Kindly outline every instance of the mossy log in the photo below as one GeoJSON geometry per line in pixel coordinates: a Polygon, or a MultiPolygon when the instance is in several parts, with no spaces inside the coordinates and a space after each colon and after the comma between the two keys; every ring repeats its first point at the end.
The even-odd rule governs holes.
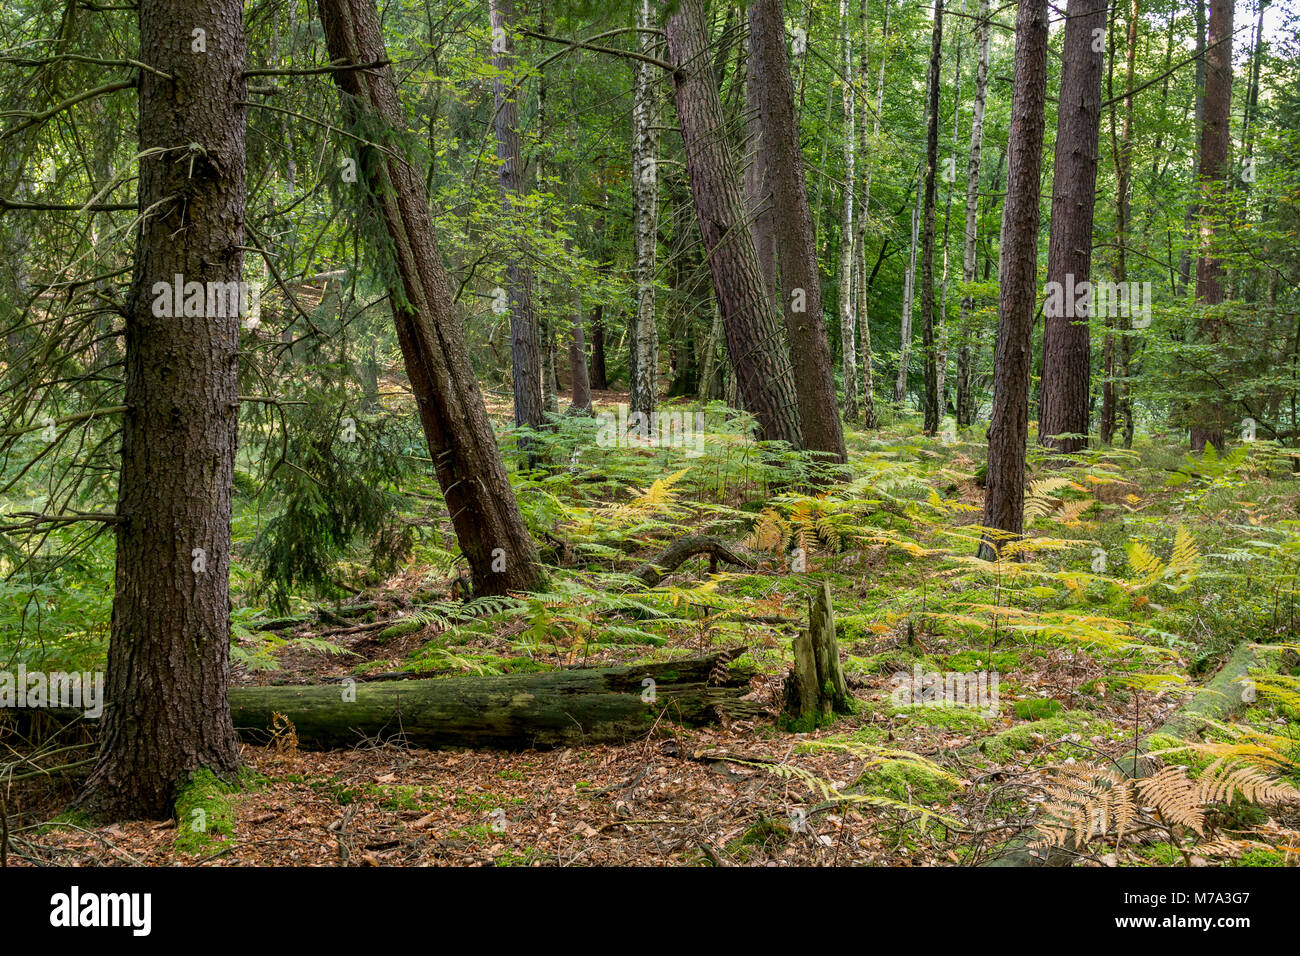
{"type": "Polygon", "coordinates": [[[676,540],[659,555],[636,570],[633,574],[639,578],[649,587],[657,586],[665,576],[675,570],[688,559],[699,554],[708,554],[710,558],[710,571],[716,573],[718,561],[752,570],[753,564],[733,551],[719,538],[708,536],[687,536],[676,540]]]}
{"type": "Polygon", "coordinates": [[[720,716],[751,717],[763,711],[758,703],[741,699],[748,691],[749,672],[727,666],[741,649],[680,661],[599,669],[577,669],[486,677],[460,677],[368,683],[357,682],[321,686],[231,687],[230,694],[233,722],[245,740],[264,742],[276,712],[291,720],[302,748],[321,749],[351,746],[364,739],[395,738],[423,747],[454,746],[518,749],[622,742],[646,736],[656,725],[696,726],[717,721],[720,716]]]}
{"type": "Polygon", "coordinates": [[[793,729],[811,729],[829,722],[835,713],[847,713],[850,709],[850,696],[841,666],[829,585],[824,582],[809,602],[809,626],[793,640],[794,665],[786,680],[785,718],[793,729]]]}

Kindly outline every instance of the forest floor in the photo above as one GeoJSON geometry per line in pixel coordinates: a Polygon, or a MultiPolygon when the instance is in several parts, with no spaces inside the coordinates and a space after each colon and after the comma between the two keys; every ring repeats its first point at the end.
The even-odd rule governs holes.
{"type": "MultiPolygon", "coordinates": [[[[331,679],[502,673],[662,659],[745,645],[753,698],[767,705],[773,717],[686,730],[664,721],[650,737],[614,745],[516,753],[406,748],[396,738],[323,754],[300,749],[291,731],[243,752],[251,772],[235,790],[217,786],[201,798],[206,824],[198,833],[188,820],[92,827],[56,815],[73,792],[76,776],[27,781],[9,796],[10,863],[260,865],[976,865],[1017,835],[1045,838],[1033,825],[1071,829],[1100,787],[1077,776],[1082,767],[1105,771],[1184,703],[1243,640],[1260,643],[1250,705],[1187,741],[1154,741],[1163,763],[1209,779],[1218,760],[1241,761],[1282,788],[1300,782],[1300,694],[1293,579],[1300,562],[1300,483],[1276,448],[1243,446],[1225,457],[1189,458],[1171,443],[1031,459],[1029,543],[1017,558],[988,564],[974,558],[983,446],[925,438],[905,419],[878,433],[851,433],[851,482],[820,493],[791,490],[731,427],[712,419],[704,454],[648,447],[591,450],[582,424],[567,423],[554,457],[571,465],[519,481],[520,500],[555,569],[548,593],[464,604],[450,595],[455,572],[437,541],[415,550],[397,573],[335,603],[298,602],[300,619],[271,634],[256,627],[274,614],[252,607],[236,615],[237,683],[314,683],[331,679]],[[806,623],[808,595],[822,580],[830,582],[853,711],[810,733],[786,733],[776,723],[793,635],[806,623]],[[689,561],[654,589],[639,588],[628,572],[677,535],[702,529],[729,539],[754,562],[752,571],[689,561]],[[931,706],[906,696],[914,674],[977,679],[990,672],[999,692],[994,707],[931,706]]],[[[1126,834],[1104,818],[1076,849],[1084,865],[1297,865],[1300,861],[1300,805],[1249,788],[1205,800],[1180,824],[1160,812],[1159,796],[1135,790],[1126,834]]],[[[415,510],[412,521],[436,516],[439,505],[415,510]]]]}

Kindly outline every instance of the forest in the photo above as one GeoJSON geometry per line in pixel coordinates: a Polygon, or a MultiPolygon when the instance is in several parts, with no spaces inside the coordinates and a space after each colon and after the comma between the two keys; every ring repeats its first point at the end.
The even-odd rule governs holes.
{"type": "MultiPolygon", "coordinates": [[[[875,867],[1231,870],[1300,867],[1300,4],[1284,0],[5,0],[0,9],[0,866],[21,874],[64,868],[397,867],[875,867]]],[[[49,923],[88,926],[74,885],[49,923]]]]}

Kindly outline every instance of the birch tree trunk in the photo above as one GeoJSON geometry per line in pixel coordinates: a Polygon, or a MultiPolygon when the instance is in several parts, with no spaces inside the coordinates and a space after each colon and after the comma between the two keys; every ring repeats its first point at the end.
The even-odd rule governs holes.
{"type": "Polygon", "coordinates": [[[849,8],[849,0],[840,0],[841,37],[843,52],[842,114],[844,135],[843,152],[845,176],[841,207],[838,311],[840,322],[841,354],[845,394],[844,401],[844,415],[848,420],[856,420],[858,413],[858,384],[853,297],[855,267],[854,244],[855,142],[855,97],[852,80],[854,76],[849,8]]]}
{"type": "MultiPolygon", "coordinates": [[[[887,54],[890,6],[885,0],[878,73],[874,105],[872,132],[870,142],[867,137],[865,115],[859,125],[859,150],[864,166],[863,174],[859,178],[862,183],[861,199],[858,204],[858,218],[856,248],[857,293],[855,297],[857,305],[856,329],[858,336],[858,366],[861,383],[862,422],[865,428],[872,429],[878,426],[874,397],[874,376],[868,301],[869,286],[866,269],[866,247],[869,218],[872,180],[875,165],[870,160],[870,149],[879,139],[887,54]]],[[[859,59],[859,79],[864,95],[868,84],[869,47],[868,38],[868,0],[862,0],[859,11],[862,48],[859,59]]]]}
{"type": "MultiPolygon", "coordinates": [[[[636,286],[636,306],[630,335],[630,412],[642,412],[650,423],[653,419],[657,395],[658,345],[654,281],[657,249],[659,191],[658,156],[659,133],[657,128],[659,113],[655,88],[656,67],[643,61],[636,61],[633,112],[634,226],[634,278],[636,286]]],[[[638,0],[637,27],[642,31],[655,29],[655,0],[638,0]]],[[[651,32],[640,32],[638,36],[641,53],[654,56],[656,39],[651,32]]]]}
{"type": "Polygon", "coordinates": [[[905,398],[908,380],[913,323],[913,305],[919,229],[924,191],[924,182],[925,174],[923,169],[918,179],[915,205],[912,213],[909,261],[904,280],[904,306],[900,329],[900,356],[898,373],[894,391],[894,403],[901,406],[905,398]]]}

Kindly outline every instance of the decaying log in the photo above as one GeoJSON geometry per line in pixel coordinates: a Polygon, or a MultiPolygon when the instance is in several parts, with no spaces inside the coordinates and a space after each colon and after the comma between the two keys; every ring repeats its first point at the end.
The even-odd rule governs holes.
{"type": "Polygon", "coordinates": [[[811,729],[829,722],[835,713],[849,713],[851,699],[841,666],[829,586],[824,582],[809,602],[809,626],[796,637],[793,643],[794,665],[786,680],[785,718],[792,729],[811,729]]]}
{"type": "Polygon", "coordinates": [[[753,563],[736,554],[721,539],[710,536],[688,536],[676,540],[659,555],[633,573],[649,587],[657,586],[665,576],[673,571],[688,559],[699,554],[708,554],[711,559],[711,570],[715,570],[718,561],[752,570],[753,563]]]}

